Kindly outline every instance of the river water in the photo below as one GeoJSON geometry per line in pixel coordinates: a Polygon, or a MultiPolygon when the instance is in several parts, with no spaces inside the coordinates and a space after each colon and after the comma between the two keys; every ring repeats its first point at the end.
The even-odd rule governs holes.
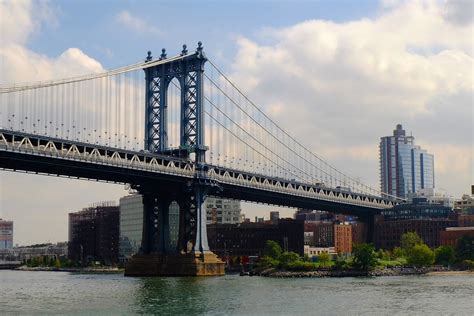
{"type": "Polygon", "coordinates": [[[474,315],[474,275],[451,275],[360,278],[282,279],[230,275],[222,277],[196,278],[134,278],[115,275],[76,274],[63,272],[36,272],[0,270],[0,314],[98,314],[102,315],[161,314],[192,315],[196,314],[219,315],[231,314],[236,315],[386,315],[424,314],[435,315],[474,315]]]}

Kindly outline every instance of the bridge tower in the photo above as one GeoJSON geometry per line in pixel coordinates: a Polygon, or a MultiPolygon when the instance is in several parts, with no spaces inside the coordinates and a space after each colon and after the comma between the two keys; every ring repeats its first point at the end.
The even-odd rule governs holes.
{"type": "Polygon", "coordinates": [[[206,211],[202,206],[207,194],[220,190],[218,185],[206,177],[207,170],[205,160],[205,153],[208,148],[204,145],[204,119],[203,96],[204,65],[207,60],[200,41],[195,52],[189,53],[185,44],[179,57],[168,59],[164,48],[159,59],[160,63],[152,65],[153,59],[149,51],[145,61],[153,66],[144,67],[146,84],[145,117],[145,149],[151,152],[192,160],[195,167],[195,178],[164,187],[152,182],[137,184],[133,186],[143,195],[144,215],[142,242],[139,254],[135,255],[125,266],[125,275],[224,275],[224,263],[209,250],[206,223],[206,211]],[[178,80],[181,92],[180,103],[180,147],[171,149],[168,144],[168,88],[174,77],[178,80]],[[172,201],[176,201],[179,206],[179,230],[177,246],[170,246],[169,208],[172,201]]]}

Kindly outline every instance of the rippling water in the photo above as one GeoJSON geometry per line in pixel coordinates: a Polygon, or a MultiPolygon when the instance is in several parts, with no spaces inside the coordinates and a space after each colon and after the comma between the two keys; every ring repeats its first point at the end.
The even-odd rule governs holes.
{"type": "Polygon", "coordinates": [[[62,272],[40,272],[0,271],[0,314],[14,313],[31,314],[105,314],[121,315],[140,314],[172,314],[185,315],[200,314],[267,315],[271,314],[296,315],[336,315],[359,314],[385,315],[402,314],[432,314],[474,315],[474,275],[440,276],[417,276],[366,278],[281,279],[254,277],[243,277],[232,275],[223,277],[201,278],[131,278],[120,275],[98,275],[74,274],[62,272]]]}

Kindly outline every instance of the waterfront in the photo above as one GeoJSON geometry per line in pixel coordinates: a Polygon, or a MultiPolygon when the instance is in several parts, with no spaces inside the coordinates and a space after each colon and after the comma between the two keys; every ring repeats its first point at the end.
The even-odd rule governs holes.
{"type": "Polygon", "coordinates": [[[390,314],[444,314],[471,315],[474,308],[474,275],[450,275],[356,278],[288,279],[253,277],[242,277],[234,275],[208,278],[126,278],[120,275],[79,274],[60,272],[0,271],[0,309],[2,313],[13,314],[109,314],[117,315],[142,314],[176,314],[180,315],[211,314],[266,315],[270,314],[289,315],[302,314],[309,315],[320,314],[324,315],[361,314],[385,315],[390,314]]]}

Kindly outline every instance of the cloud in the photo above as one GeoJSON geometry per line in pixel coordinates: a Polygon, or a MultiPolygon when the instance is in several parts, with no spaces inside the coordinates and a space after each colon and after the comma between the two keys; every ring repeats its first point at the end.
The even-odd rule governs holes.
{"type": "MultiPolygon", "coordinates": [[[[473,65],[473,23],[465,23],[465,18],[457,18],[464,23],[453,23],[450,5],[434,1],[384,2],[378,17],[340,23],[318,20],[310,20],[284,28],[263,30],[266,37],[264,43],[245,37],[237,38],[238,49],[233,66],[232,78],[278,122],[310,148],[350,174],[359,175],[364,182],[378,188],[378,143],[381,136],[390,135],[396,123],[401,123],[419,139],[418,144],[432,151],[439,174],[437,183],[457,196],[466,191],[474,178],[472,168],[473,156],[466,148],[473,147],[472,127],[473,65]],[[446,169],[446,161],[459,161],[450,174],[446,169]]],[[[469,11],[470,3],[458,2],[455,12],[469,11]]]]}
{"type": "Polygon", "coordinates": [[[157,28],[144,21],[143,19],[132,15],[129,11],[123,10],[116,15],[116,19],[119,23],[128,28],[138,33],[146,33],[150,34],[161,35],[162,32],[157,28]]]}

